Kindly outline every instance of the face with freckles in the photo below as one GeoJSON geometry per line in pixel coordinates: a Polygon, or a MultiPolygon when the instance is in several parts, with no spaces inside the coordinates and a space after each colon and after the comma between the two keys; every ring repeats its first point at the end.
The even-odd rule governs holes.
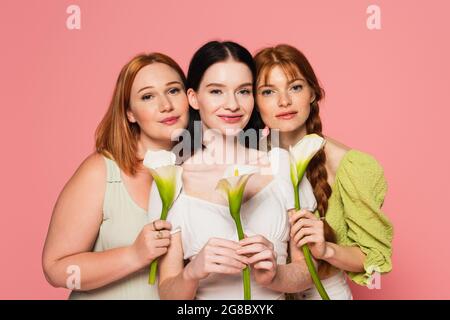
{"type": "Polygon", "coordinates": [[[188,111],[189,105],[182,80],[179,75],[174,69],[167,65],[162,63],[152,63],[140,69],[136,76],[132,85],[130,97],[130,106],[127,115],[129,121],[138,124],[141,130],[141,136],[143,135],[148,139],[155,141],[170,141],[175,130],[186,128],[188,120],[188,111]]]}
{"type": "Polygon", "coordinates": [[[305,123],[309,116],[310,112],[310,104],[314,101],[315,97],[313,90],[298,70],[292,78],[287,76],[281,67],[277,65],[268,71],[266,79],[262,77],[258,80],[256,98],[257,103],[261,117],[266,125],[272,129],[279,129],[281,133],[286,133],[296,131],[305,126],[305,123]]]}
{"type": "Polygon", "coordinates": [[[189,89],[188,94],[190,104],[194,109],[199,110],[200,116],[205,129],[214,129],[218,130],[224,135],[235,135],[245,127],[250,119],[254,106],[254,99],[252,89],[252,85],[253,77],[250,69],[243,63],[230,59],[226,61],[215,63],[208,68],[204,74],[197,90],[189,89]]]}

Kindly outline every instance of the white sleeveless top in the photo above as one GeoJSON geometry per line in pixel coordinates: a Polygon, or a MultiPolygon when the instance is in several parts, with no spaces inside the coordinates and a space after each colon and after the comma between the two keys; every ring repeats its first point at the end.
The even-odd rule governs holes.
{"type": "MultiPolygon", "coordinates": [[[[290,228],[287,211],[295,207],[289,170],[289,155],[287,151],[276,148],[268,153],[269,158],[274,176],[271,182],[241,206],[241,219],[245,235],[249,236],[259,234],[265,237],[274,244],[278,264],[285,264],[287,259],[290,228]]],[[[185,194],[182,190],[170,211],[167,220],[171,222],[173,233],[181,232],[182,245],[185,259],[191,259],[200,252],[210,238],[214,237],[238,241],[238,237],[235,224],[230,214],[228,206],[214,203],[185,194]]],[[[207,278],[200,281],[195,299],[243,299],[243,290],[242,275],[210,274],[207,278]]],[[[278,299],[284,299],[284,293],[271,290],[260,286],[251,278],[251,287],[252,299],[261,299],[265,300],[278,299]]],[[[314,211],[316,207],[316,202],[311,185],[305,176],[301,183],[300,201],[305,209],[314,211]]],[[[152,188],[149,209],[149,215],[151,220],[158,219],[161,209],[161,201],[157,192],[156,188],[152,188]]]]}

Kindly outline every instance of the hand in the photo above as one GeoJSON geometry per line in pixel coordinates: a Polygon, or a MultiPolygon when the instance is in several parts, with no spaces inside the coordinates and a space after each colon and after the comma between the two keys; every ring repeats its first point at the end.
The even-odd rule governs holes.
{"type": "Polygon", "coordinates": [[[210,273],[231,274],[239,274],[246,266],[248,258],[243,255],[238,254],[236,251],[242,247],[237,242],[229,240],[217,238],[211,238],[198,254],[192,259],[186,267],[184,273],[186,278],[192,280],[200,280],[206,278],[210,273]]]}
{"type": "Polygon", "coordinates": [[[238,254],[242,254],[248,256],[248,263],[251,265],[254,276],[256,282],[263,286],[267,286],[274,280],[277,270],[276,253],[273,244],[262,235],[257,235],[245,238],[238,243],[243,247],[237,251],[238,254]]]}
{"type": "Polygon", "coordinates": [[[292,214],[289,219],[291,225],[290,238],[299,248],[306,244],[307,244],[314,258],[319,259],[326,259],[331,248],[330,248],[325,240],[324,231],[324,222],[316,217],[314,214],[306,210],[301,210],[292,214]]]}
{"type": "Polygon", "coordinates": [[[166,221],[162,220],[157,220],[153,222],[144,226],[135,241],[131,247],[140,264],[142,267],[151,263],[155,259],[166,253],[170,244],[170,240],[171,236],[170,231],[172,227],[170,223],[166,221]]]}

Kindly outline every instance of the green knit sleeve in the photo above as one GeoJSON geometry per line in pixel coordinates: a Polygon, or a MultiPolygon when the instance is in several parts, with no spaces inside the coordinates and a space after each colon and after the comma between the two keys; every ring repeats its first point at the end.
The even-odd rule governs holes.
{"type": "Polygon", "coordinates": [[[387,190],[387,183],[385,179],[383,169],[380,165],[372,156],[352,149],[342,162],[336,176],[336,180],[339,189],[344,211],[344,219],[348,228],[345,245],[359,246],[366,255],[364,266],[365,271],[361,273],[347,272],[350,279],[360,285],[367,285],[373,272],[385,273],[391,271],[392,267],[391,259],[392,251],[393,226],[386,216],[381,210],[387,190]]]}

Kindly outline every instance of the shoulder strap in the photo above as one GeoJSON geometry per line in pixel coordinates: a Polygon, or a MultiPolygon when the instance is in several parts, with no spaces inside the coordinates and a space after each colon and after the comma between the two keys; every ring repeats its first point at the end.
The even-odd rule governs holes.
{"type": "Polygon", "coordinates": [[[107,182],[110,183],[120,183],[121,181],[120,169],[116,163],[112,160],[106,157],[104,157],[106,162],[107,172],[107,182]]]}

